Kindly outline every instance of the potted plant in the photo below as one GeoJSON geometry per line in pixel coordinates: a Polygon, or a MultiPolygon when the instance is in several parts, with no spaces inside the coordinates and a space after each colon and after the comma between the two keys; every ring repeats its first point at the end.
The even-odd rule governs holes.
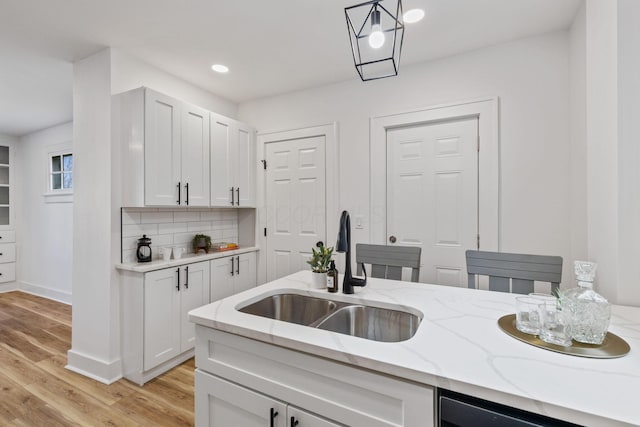
{"type": "Polygon", "coordinates": [[[312,274],[312,285],[317,288],[322,288],[326,287],[326,280],[333,251],[333,247],[325,247],[322,241],[318,241],[315,248],[312,248],[312,257],[306,262],[311,266],[312,274]]]}
{"type": "Polygon", "coordinates": [[[192,245],[194,253],[198,253],[199,250],[203,249],[207,254],[211,248],[211,237],[207,235],[201,234],[196,234],[192,241],[192,245]]]}

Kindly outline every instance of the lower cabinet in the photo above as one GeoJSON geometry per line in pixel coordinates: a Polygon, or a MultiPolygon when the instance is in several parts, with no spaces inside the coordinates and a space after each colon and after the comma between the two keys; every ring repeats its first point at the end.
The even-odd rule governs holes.
{"type": "Polygon", "coordinates": [[[434,405],[435,396],[433,387],[408,381],[359,367],[206,327],[196,325],[195,417],[196,427],[215,426],[305,427],[324,426],[413,427],[435,427],[434,405]]]}
{"type": "Polygon", "coordinates": [[[15,235],[15,231],[0,231],[0,283],[11,282],[15,281],[16,272],[15,264],[16,258],[15,235]]]}
{"type": "Polygon", "coordinates": [[[256,273],[256,256],[255,252],[251,252],[217,259],[211,261],[210,300],[212,302],[235,294],[251,288],[255,287],[257,282],[256,273]]]}
{"type": "Polygon", "coordinates": [[[296,407],[201,371],[196,369],[195,376],[196,404],[196,426],[225,426],[264,427],[268,426],[279,427],[338,427],[339,425],[296,407]]]}
{"type": "Polygon", "coordinates": [[[195,325],[188,320],[188,311],[209,303],[210,261],[195,263],[143,273],[125,272],[122,293],[123,362],[124,376],[134,382],[142,384],[193,356],[195,343],[195,325]]]}

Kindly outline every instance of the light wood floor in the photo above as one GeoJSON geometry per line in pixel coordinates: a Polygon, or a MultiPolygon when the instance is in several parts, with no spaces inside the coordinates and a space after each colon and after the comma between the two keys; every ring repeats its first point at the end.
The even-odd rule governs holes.
{"type": "Polygon", "coordinates": [[[71,307],[57,302],[20,292],[0,293],[0,426],[48,427],[65,426],[192,426],[194,407],[194,361],[190,360],[141,387],[122,379],[108,386],[65,369],[67,351],[71,345],[71,307]]]}

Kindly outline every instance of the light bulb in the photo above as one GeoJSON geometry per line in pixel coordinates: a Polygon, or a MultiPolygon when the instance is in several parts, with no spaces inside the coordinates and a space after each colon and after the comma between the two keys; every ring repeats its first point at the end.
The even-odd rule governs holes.
{"type": "Polygon", "coordinates": [[[369,36],[369,44],[373,49],[377,49],[383,46],[385,42],[385,37],[380,24],[380,11],[375,8],[371,14],[371,33],[369,36]]]}
{"type": "Polygon", "coordinates": [[[372,48],[377,49],[383,46],[385,42],[385,36],[381,30],[381,25],[372,25],[372,31],[369,37],[369,44],[372,48]]]}

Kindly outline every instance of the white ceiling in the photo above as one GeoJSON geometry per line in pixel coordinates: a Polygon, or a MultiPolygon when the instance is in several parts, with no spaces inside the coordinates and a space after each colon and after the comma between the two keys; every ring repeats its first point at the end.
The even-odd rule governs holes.
{"type": "MultiPolygon", "coordinates": [[[[357,79],[350,50],[343,7],[357,4],[357,0],[0,0],[0,134],[21,135],[70,120],[72,108],[72,61],[84,58],[109,46],[119,48],[204,89],[238,103],[253,99],[351,79],[357,79]],[[224,63],[232,70],[226,75],[214,74],[209,68],[214,63],[224,63]]],[[[427,11],[425,20],[407,27],[400,70],[407,65],[537,34],[568,28],[582,0],[404,0],[404,10],[419,6],[427,11]]]]}

